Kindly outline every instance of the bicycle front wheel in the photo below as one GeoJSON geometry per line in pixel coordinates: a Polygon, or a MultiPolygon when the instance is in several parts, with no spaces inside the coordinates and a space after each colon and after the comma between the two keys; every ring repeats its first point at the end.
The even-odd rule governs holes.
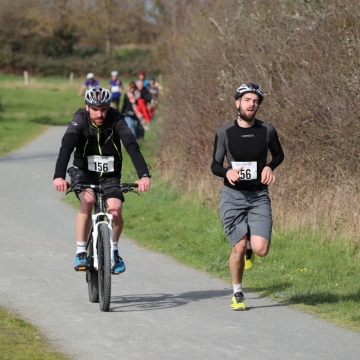
{"type": "Polygon", "coordinates": [[[101,311],[107,311],[109,310],[111,294],[111,253],[110,236],[110,232],[107,224],[100,224],[99,228],[98,245],[98,274],[99,302],[101,311]]]}

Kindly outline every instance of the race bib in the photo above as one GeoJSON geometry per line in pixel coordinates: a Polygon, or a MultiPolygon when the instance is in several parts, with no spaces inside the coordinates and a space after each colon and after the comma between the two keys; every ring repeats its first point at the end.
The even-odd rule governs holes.
{"type": "Polygon", "coordinates": [[[88,161],[88,170],[97,172],[101,173],[102,172],[106,173],[107,172],[113,172],[114,170],[114,157],[112,156],[102,156],[96,155],[94,156],[89,156],[87,157],[88,161]]]}
{"type": "Polygon", "coordinates": [[[239,172],[240,180],[256,180],[257,178],[257,162],[238,162],[232,161],[231,164],[233,169],[240,168],[238,167],[243,167],[243,169],[239,172]]]}
{"type": "Polygon", "coordinates": [[[120,91],[120,87],[118,86],[111,86],[111,92],[114,93],[119,93],[120,91]]]}

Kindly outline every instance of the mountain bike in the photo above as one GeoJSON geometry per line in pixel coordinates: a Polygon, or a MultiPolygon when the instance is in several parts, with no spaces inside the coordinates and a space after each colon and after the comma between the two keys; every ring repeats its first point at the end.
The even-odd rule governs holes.
{"type": "Polygon", "coordinates": [[[135,190],[139,184],[124,183],[116,185],[98,185],[77,183],[79,184],[69,184],[69,188],[68,192],[74,191],[75,193],[89,190],[90,189],[94,191],[95,201],[92,217],[92,225],[87,239],[86,248],[87,258],[90,265],[88,269],[79,267],[77,270],[83,271],[86,270],[86,281],[88,285],[89,300],[93,303],[99,303],[101,311],[107,312],[110,306],[111,292],[111,276],[115,263],[113,244],[113,228],[112,230],[113,215],[106,212],[106,204],[103,198],[103,190],[116,187],[120,189],[123,193],[132,192],[139,193],[135,190]]]}

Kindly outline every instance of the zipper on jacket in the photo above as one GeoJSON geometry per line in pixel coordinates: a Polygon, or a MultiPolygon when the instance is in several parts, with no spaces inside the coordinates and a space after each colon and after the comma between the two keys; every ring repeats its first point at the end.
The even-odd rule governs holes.
{"type": "Polygon", "coordinates": [[[85,159],[85,153],[87,145],[89,140],[87,138],[86,143],[84,147],[83,156],[85,159]]]}

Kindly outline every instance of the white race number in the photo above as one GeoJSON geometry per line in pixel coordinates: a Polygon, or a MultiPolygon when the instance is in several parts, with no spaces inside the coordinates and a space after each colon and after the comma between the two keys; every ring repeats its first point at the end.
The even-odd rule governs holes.
{"type": "Polygon", "coordinates": [[[97,155],[93,156],[88,156],[88,170],[102,173],[100,172],[113,172],[114,170],[114,157],[112,156],[102,156],[97,155]]]}
{"type": "Polygon", "coordinates": [[[233,169],[235,169],[240,167],[244,168],[239,172],[240,180],[256,180],[257,178],[257,162],[238,162],[232,161],[231,164],[233,169]]]}

